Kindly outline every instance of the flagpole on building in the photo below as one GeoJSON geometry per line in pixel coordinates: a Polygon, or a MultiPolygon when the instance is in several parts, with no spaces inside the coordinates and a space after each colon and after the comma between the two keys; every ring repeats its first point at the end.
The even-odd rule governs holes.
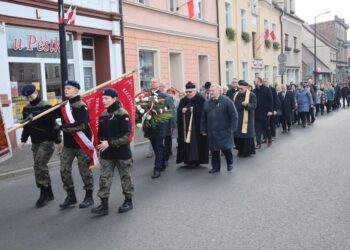
{"type": "Polygon", "coordinates": [[[68,64],[67,60],[66,41],[65,21],[64,18],[64,0],[58,0],[58,7],[59,27],[59,33],[60,49],[60,53],[61,73],[61,89],[62,97],[63,101],[65,99],[64,90],[64,84],[68,79],[68,64]]]}

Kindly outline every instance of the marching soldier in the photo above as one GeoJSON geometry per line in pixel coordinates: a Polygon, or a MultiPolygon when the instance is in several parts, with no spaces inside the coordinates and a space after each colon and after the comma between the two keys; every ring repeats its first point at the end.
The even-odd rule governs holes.
{"type": "Polygon", "coordinates": [[[59,205],[61,209],[65,209],[77,203],[72,174],[72,165],[74,158],[77,158],[79,171],[84,183],[84,188],[86,192],[84,200],[79,204],[79,208],[85,208],[91,206],[93,203],[93,177],[92,172],[89,168],[89,164],[96,156],[91,140],[91,132],[89,126],[89,117],[87,107],[79,95],[80,85],[77,81],[68,80],[65,84],[64,95],[68,98],[68,102],[55,112],[56,116],[61,118],[64,143],[60,158],[61,166],[60,170],[63,187],[67,193],[67,196],[63,203],[59,205]]]}
{"type": "MultiPolygon", "coordinates": [[[[61,138],[59,130],[55,129],[55,119],[51,116],[46,116],[32,122],[24,127],[21,138],[21,143],[19,146],[21,150],[30,136],[32,144],[31,148],[33,153],[35,179],[37,187],[40,188],[40,196],[36,203],[36,207],[40,208],[46,205],[49,201],[54,200],[54,197],[51,186],[51,181],[47,164],[52,156],[54,151],[54,143],[57,150],[60,151],[61,145],[61,138]]],[[[31,120],[32,117],[37,115],[50,108],[51,106],[40,97],[34,85],[25,85],[22,90],[22,95],[28,99],[29,103],[23,108],[23,120],[31,120]]]]}
{"type": "Polygon", "coordinates": [[[209,161],[209,150],[207,141],[207,137],[202,135],[200,132],[200,125],[202,113],[205,101],[204,97],[196,91],[196,86],[191,82],[186,83],[186,97],[180,100],[180,101],[177,113],[178,141],[178,145],[177,158],[176,163],[180,163],[184,162],[187,166],[198,166],[201,164],[207,164],[209,161]]]}
{"type": "Polygon", "coordinates": [[[99,182],[100,186],[98,193],[98,195],[101,200],[101,204],[91,210],[92,213],[100,215],[104,215],[108,214],[108,200],[113,179],[114,168],[117,167],[120,176],[123,193],[125,197],[125,201],[119,208],[118,212],[121,213],[127,212],[133,208],[132,197],[134,189],[130,173],[130,169],[132,164],[132,156],[130,148],[129,138],[131,133],[131,126],[129,114],[127,112],[121,105],[118,99],[118,95],[117,91],[111,88],[106,88],[102,94],[103,98],[102,101],[106,109],[100,116],[98,133],[100,144],[96,147],[100,152],[101,173],[99,182]]]}

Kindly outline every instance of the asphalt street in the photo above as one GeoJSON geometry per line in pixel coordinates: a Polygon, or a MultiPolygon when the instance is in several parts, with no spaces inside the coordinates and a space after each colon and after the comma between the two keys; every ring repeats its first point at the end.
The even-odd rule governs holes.
{"type": "MultiPolygon", "coordinates": [[[[0,249],[164,249],[350,249],[350,153],[349,149],[350,139],[349,127],[350,121],[350,109],[338,111],[317,119],[314,125],[305,128],[295,127],[290,134],[284,135],[279,130],[278,135],[271,148],[267,148],[265,143],[255,156],[247,159],[235,158],[233,172],[227,172],[224,164],[220,174],[208,175],[209,165],[194,169],[174,165],[175,156],[171,158],[170,166],[161,178],[154,180],[150,179],[153,159],[145,159],[147,145],[135,148],[132,173],[135,185],[134,209],[127,214],[117,214],[117,208],[123,201],[118,173],[115,174],[110,201],[110,214],[103,217],[92,216],[89,209],[80,209],[76,207],[63,211],[59,210],[58,205],[65,198],[58,169],[52,170],[53,188],[56,199],[40,210],[33,207],[39,194],[31,174],[0,181],[0,249]]],[[[82,182],[75,165],[74,172],[75,184],[78,200],[83,200],[82,182]]],[[[95,169],[95,203],[100,203],[97,194],[99,169],[95,169]]]]}

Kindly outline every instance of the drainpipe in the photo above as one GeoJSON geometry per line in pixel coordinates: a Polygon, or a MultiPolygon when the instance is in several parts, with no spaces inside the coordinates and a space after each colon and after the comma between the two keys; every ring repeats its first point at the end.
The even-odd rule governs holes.
{"type": "Polygon", "coordinates": [[[221,65],[220,48],[220,33],[219,26],[220,28],[219,21],[219,0],[216,1],[217,13],[217,37],[219,40],[217,44],[218,44],[218,69],[219,83],[221,86],[221,65]]]}
{"type": "Polygon", "coordinates": [[[121,43],[122,61],[122,72],[124,73],[126,72],[125,59],[125,44],[124,29],[123,20],[124,18],[123,13],[123,9],[122,4],[123,0],[119,0],[119,12],[122,16],[121,20],[120,21],[120,33],[122,38],[121,43]]]}
{"type": "MultiPolygon", "coordinates": [[[[280,16],[281,32],[281,54],[283,54],[283,46],[284,48],[283,43],[283,23],[282,19],[284,15],[284,10],[282,10],[282,12],[280,16]]],[[[282,73],[281,78],[281,84],[284,84],[284,76],[282,73]]]]}

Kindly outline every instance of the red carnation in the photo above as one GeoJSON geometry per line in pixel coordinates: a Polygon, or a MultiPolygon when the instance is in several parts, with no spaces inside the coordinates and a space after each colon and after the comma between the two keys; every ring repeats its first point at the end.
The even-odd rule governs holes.
{"type": "Polygon", "coordinates": [[[150,111],[148,111],[148,115],[152,115],[152,112],[150,111]]]}
{"type": "Polygon", "coordinates": [[[160,118],[160,114],[159,113],[156,117],[158,120],[160,118]]]}

